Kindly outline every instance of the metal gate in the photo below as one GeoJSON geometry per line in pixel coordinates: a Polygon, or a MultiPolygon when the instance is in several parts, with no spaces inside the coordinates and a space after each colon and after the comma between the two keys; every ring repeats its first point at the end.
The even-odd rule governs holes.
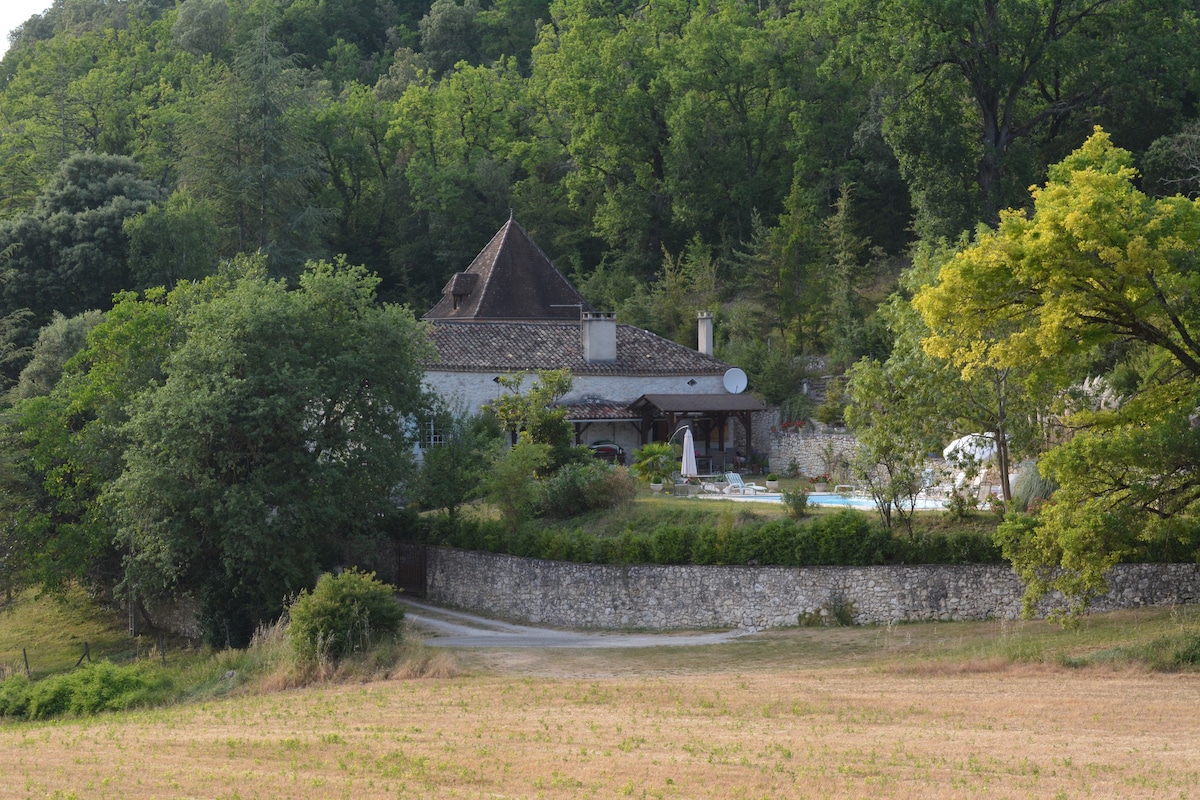
{"type": "Polygon", "coordinates": [[[422,544],[408,544],[402,543],[397,545],[398,554],[397,575],[397,585],[404,593],[422,597],[426,596],[427,584],[427,546],[422,544]]]}

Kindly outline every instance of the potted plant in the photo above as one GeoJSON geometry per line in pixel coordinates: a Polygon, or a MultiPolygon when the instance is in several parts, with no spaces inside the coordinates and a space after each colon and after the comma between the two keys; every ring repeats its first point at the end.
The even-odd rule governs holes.
{"type": "Polygon", "coordinates": [[[775,473],[768,473],[765,480],[767,489],[771,491],[776,491],[779,487],[778,475],[775,473]]]}

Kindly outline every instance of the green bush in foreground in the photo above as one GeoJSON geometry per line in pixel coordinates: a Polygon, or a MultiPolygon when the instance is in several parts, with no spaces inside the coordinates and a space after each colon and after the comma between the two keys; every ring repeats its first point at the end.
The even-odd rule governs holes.
{"type": "Polygon", "coordinates": [[[149,665],[118,666],[109,661],[98,661],[70,672],[53,676],[32,683],[23,676],[14,676],[0,684],[0,716],[40,720],[68,714],[82,716],[150,704],[170,690],[172,680],[149,665]]]}
{"type": "Polygon", "coordinates": [[[312,592],[303,591],[292,604],[287,634],[289,642],[302,658],[316,659],[328,656],[336,660],[370,647],[372,643],[394,636],[398,633],[404,614],[394,597],[395,588],[376,579],[374,573],[365,573],[351,569],[336,576],[323,574],[312,592]]]}

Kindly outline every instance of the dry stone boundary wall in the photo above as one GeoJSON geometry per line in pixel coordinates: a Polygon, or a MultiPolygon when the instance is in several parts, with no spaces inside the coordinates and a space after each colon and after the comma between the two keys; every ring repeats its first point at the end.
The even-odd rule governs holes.
{"type": "MultiPolygon", "coordinates": [[[[713,628],[760,629],[797,624],[801,616],[827,617],[840,608],[852,612],[856,624],[910,621],[1015,618],[1020,614],[1023,586],[1009,567],[997,566],[755,567],[728,566],[594,565],[557,562],[445,548],[429,548],[427,598],[438,603],[536,624],[578,628],[669,630],[713,628]]],[[[1093,604],[1096,610],[1200,603],[1200,565],[1180,564],[1119,565],[1110,577],[1110,593],[1093,604]]]]}
{"type": "Polygon", "coordinates": [[[832,466],[827,463],[831,454],[835,462],[848,462],[858,447],[857,438],[850,433],[808,432],[772,432],[770,434],[770,463],[772,471],[783,472],[794,461],[803,476],[823,475],[832,466]]]}

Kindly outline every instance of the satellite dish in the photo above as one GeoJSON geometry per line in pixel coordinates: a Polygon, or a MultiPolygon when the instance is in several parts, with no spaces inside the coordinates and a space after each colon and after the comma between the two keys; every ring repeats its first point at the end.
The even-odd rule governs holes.
{"type": "Polygon", "coordinates": [[[738,394],[744,391],[747,387],[748,382],[746,373],[741,369],[736,367],[732,367],[724,373],[723,380],[724,387],[729,393],[738,394]]]}

